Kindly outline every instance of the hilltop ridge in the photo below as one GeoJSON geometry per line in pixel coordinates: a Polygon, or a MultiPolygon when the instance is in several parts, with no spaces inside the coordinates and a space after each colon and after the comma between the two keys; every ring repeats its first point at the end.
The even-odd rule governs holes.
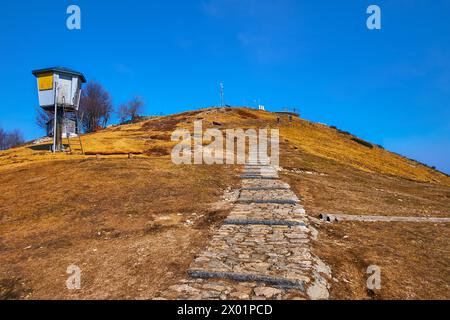
{"type": "MultiPolygon", "coordinates": [[[[298,118],[293,118],[290,122],[287,115],[283,115],[273,112],[257,110],[246,108],[208,108],[193,111],[189,111],[167,116],[156,117],[150,120],[128,125],[114,125],[100,131],[82,136],[83,144],[87,155],[95,155],[114,156],[131,154],[153,156],[166,156],[170,154],[169,148],[173,147],[176,143],[170,141],[170,134],[177,128],[185,128],[192,131],[193,121],[202,119],[204,128],[215,127],[219,129],[234,128],[278,128],[284,145],[309,154],[364,171],[391,175],[424,182],[432,182],[450,185],[450,177],[445,174],[418,162],[388,151],[379,146],[365,141],[347,132],[321,124],[298,118]]],[[[8,164],[32,162],[37,160],[68,159],[65,155],[56,156],[48,154],[44,151],[49,144],[42,143],[34,145],[27,145],[0,153],[0,166],[3,167],[8,164]]]]}

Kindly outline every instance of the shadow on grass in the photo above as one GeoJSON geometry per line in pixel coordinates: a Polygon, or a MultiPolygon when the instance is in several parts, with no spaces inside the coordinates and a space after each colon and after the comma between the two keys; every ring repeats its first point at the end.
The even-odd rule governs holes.
{"type": "Polygon", "coordinates": [[[33,150],[36,151],[50,151],[52,147],[52,146],[51,142],[50,144],[45,144],[29,146],[28,148],[33,150]]]}
{"type": "MultiPolygon", "coordinates": [[[[53,144],[51,143],[47,144],[45,144],[29,146],[28,148],[33,150],[36,151],[51,151],[53,144]]],[[[64,149],[70,147],[66,144],[63,144],[64,149]]]]}

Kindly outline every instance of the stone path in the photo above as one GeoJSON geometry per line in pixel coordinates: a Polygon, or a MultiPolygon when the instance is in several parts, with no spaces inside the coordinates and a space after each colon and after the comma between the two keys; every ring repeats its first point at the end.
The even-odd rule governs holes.
{"type": "Polygon", "coordinates": [[[270,166],[254,164],[245,166],[242,176],[242,189],[231,213],[213,236],[207,248],[196,257],[187,271],[188,277],[162,294],[160,298],[169,299],[328,299],[328,286],[327,279],[332,276],[329,268],[312,254],[310,245],[311,237],[311,228],[304,209],[296,196],[290,189],[289,185],[279,180],[276,168],[270,166]]]}

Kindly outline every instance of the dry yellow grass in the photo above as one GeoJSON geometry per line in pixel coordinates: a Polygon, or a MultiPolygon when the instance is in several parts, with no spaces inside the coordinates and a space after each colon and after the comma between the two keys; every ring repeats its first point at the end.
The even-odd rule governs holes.
{"type": "Polygon", "coordinates": [[[308,153],[328,159],[332,159],[341,164],[347,165],[364,171],[381,173],[410,179],[420,181],[435,182],[450,185],[450,177],[437,171],[376,146],[371,149],[356,142],[351,140],[351,137],[336,130],[326,126],[305,121],[297,120],[292,127],[286,128],[282,131],[282,135],[288,139],[290,143],[294,144],[308,153]]]}
{"type": "MultiPolygon", "coordinates": [[[[365,171],[391,175],[419,181],[434,182],[450,186],[450,177],[437,171],[376,146],[372,149],[351,140],[352,136],[341,133],[335,129],[319,124],[300,119],[294,119],[290,123],[285,116],[279,116],[275,113],[244,108],[239,109],[207,109],[183,113],[171,116],[154,118],[146,122],[128,125],[110,127],[99,132],[82,136],[83,145],[86,152],[91,155],[99,154],[122,155],[129,153],[143,154],[148,153],[153,149],[161,153],[161,149],[167,149],[161,155],[167,155],[169,148],[175,144],[169,140],[171,132],[178,127],[192,129],[194,120],[202,120],[204,127],[213,127],[212,121],[219,122],[223,125],[218,128],[247,128],[251,127],[266,128],[279,128],[282,140],[310,154],[335,161],[341,164],[365,171]],[[277,117],[281,117],[281,122],[277,123],[277,117]]],[[[53,155],[45,151],[35,149],[48,148],[49,144],[45,145],[26,146],[6,151],[0,152],[0,170],[15,164],[19,164],[34,161],[67,160],[75,158],[84,158],[79,156],[61,154],[53,155]]]]}

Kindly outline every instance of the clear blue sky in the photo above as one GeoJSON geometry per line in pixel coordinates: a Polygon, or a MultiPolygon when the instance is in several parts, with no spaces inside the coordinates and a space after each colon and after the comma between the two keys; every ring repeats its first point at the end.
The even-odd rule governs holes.
{"type": "Polygon", "coordinates": [[[28,140],[44,134],[34,123],[37,100],[36,84],[31,69],[60,65],[82,71],[88,79],[101,82],[111,94],[116,105],[138,94],[146,100],[148,114],[171,113],[219,104],[219,82],[224,81],[226,102],[235,105],[252,105],[256,98],[270,110],[280,110],[286,107],[296,107],[304,118],[336,126],[389,149],[424,162],[450,174],[450,0],[339,1],[261,0],[165,0],[65,1],[61,0],[19,1],[5,0],[0,3],[0,60],[2,75],[0,79],[0,125],[7,129],[21,128],[28,140]],[[371,31],[366,28],[366,8],[372,3],[382,8],[382,31],[371,31]],[[79,32],[66,29],[66,7],[74,3],[81,7],[82,28],[79,32]]]}

